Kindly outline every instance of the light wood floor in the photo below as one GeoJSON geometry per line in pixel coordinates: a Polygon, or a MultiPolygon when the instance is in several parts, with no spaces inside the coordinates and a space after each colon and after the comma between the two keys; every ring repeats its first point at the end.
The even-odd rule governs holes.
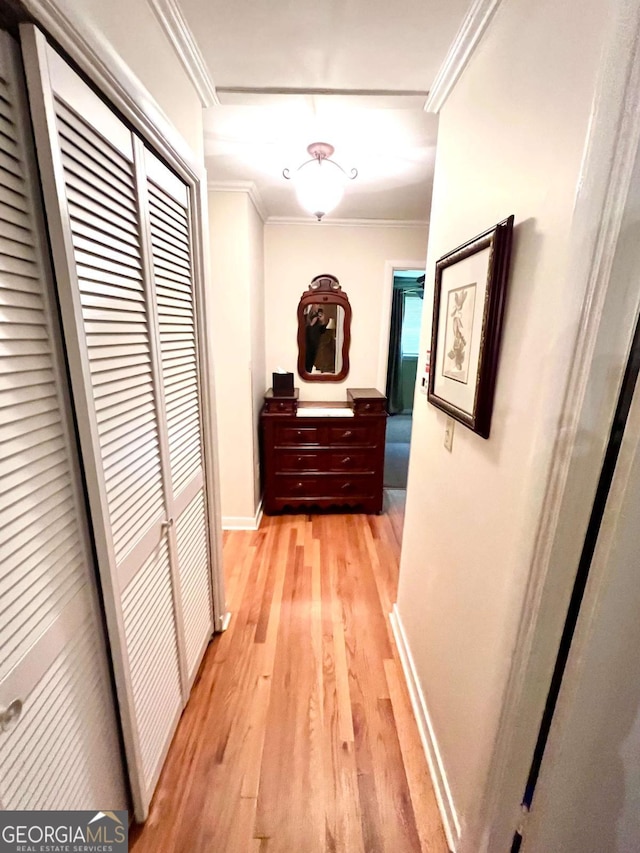
{"type": "Polygon", "coordinates": [[[403,492],[386,494],[387,510],[383,515],[302,515],[265,518],[259,531],[225,533],[224,555],[229,605],[233,615],[229,629],[212,642],[177,732],[145,826],[133,829],[131,849],[137,853],[400,853],[445,853],[447,847],[388,619],[396,591],[400,533],[403,519],[403,492]]]}

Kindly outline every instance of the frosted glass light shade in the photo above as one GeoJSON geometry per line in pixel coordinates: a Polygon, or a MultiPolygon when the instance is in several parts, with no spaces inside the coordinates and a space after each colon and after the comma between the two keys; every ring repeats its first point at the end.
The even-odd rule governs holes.
{"type": "Polygon", "coordinates": [[[295,175],[293,179],[297,198],[303,208],[316,216],[320,220],[322,216],[332,211],[340,202],[344,193],[344,175],[338,166],[326,160],[317,160],[304,165],[295,175]]]}

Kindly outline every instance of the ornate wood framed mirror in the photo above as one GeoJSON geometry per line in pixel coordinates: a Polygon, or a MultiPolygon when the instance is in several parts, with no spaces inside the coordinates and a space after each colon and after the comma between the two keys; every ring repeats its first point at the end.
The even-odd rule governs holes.
{"type": "Polygon", "coordinates": [[[307,291],[303,293],[298,306],[298,373],[304,381],[342,381],[349,373],[349,361],[351,309],[347,295],[342,289],[337,278],[328,274],[322,274],[313,279],[307,291]]]}

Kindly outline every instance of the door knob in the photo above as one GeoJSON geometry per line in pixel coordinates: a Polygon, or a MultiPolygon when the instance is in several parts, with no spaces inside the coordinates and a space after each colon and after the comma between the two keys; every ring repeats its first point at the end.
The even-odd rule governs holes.
{"type": "Polygon", "coordinates": [[[22,711],[23,705],[22,701],[20,699],[16,699],[9,704],[6,708],[0,708],[0,731],[8,731],[17,723],[22,711]]]}

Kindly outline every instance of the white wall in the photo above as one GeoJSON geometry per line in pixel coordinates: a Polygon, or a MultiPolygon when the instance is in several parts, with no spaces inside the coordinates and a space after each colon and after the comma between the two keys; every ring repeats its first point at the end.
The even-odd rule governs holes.
{"type": "Polygon", "coordinates": [[[256,464],[258,458],[257,419],[264,392],[262,381],[264,370],[263,249],[262,224],[248,195],[241,192],[217,192],[209,192],[209,211],[211,266],[211,299],[217,416],[222,520],[224,527],[252,526],[259,499],[256,464]]]}
{"type": "Polygon", "coordinates": [[[248,212],[248,265],[250,321],[252,418],[254,441],[253,453],[254,497],[256,507],[261,494],[260,482],[259,429],[259,418],[264,400],[265,350],[265,283],[264,260],[264,224],[254,205],[250,202],[248,212]]]}
{"type": "MultiPolygon", "coordinates": [[[[560,849],[564,853],[624,853],[640,849],[640,683],[637,676],[640,639],[640,589],[637,570],[640,556],[640,396],[640,385],[636,387],[589,575],[533,803],[531,820],[522,850],[534,853],[560,849]]],[[[636,326],[640,288],[640,153],[639,149],[616,246],[609,288],[621,302],[617,312],[636,326]]],[[[627,352],[618,353],[616,344],[630,338],[618,321],[613,328],[609,323],[599,331],[608,341],[599,363],[617,397],[619,374],[627,359],[627,352]]]]}
{"type": "Polygon", "coordinates": [[[202,107],[196,92],[146,0],[53,0],[56,6],[74,22],[78,21],[79,29],[94,37],[103,36],[113,49],[140,80],[160,107],[185,139],[199,162],[204,163],[203,146],[202,107]]]}
{"type": "Polygon", "coordinates": [[[309,224],[284,224],[268,223],[265,228],[265,290],[266,348],[264,390],[272,385],[272,372],[281,367],[294,373],[294,384],[299,387],[301,400],[346,400],[346,387],[376,387],[380,360],[380,334],[383,309],[383,297],[391,301],[390,270],[385,270],[386,261],[402,259],[416,260],[426,256],[427,227],[361,226],[342,226],[313,222],[309,224]],[[352,308],[350,371],[344,382],[305,382],[297,374],[297,309],[300,298],[314,277],[324,272],[337,276],[352,308]]]}
{"type": "MultiPolygon", "coordinates": [[[[433,728],[435,743],[461,829],[459,850],[478,851],[481,841],[464,834],[476,817],[498,727],[534,543],[583,294],[563,288],[567,264],[567,245],[608,6],[598,0],[530,3],[526,0],[503,2],[476,53],[441,112],[427,268],[427,284],[432,284],[435,259],[513,212],[516,221],[512,265],[491,435],[486,441],[457,424],[451,454],[443,448],[444,416],[416,394],[406,517],[397,606],[433,728]]],[[[430,338],[430,300],[426,294],[422,348],[430,338]]],[[[523,791],[513,791],[517,803],[523,791]]]]}

